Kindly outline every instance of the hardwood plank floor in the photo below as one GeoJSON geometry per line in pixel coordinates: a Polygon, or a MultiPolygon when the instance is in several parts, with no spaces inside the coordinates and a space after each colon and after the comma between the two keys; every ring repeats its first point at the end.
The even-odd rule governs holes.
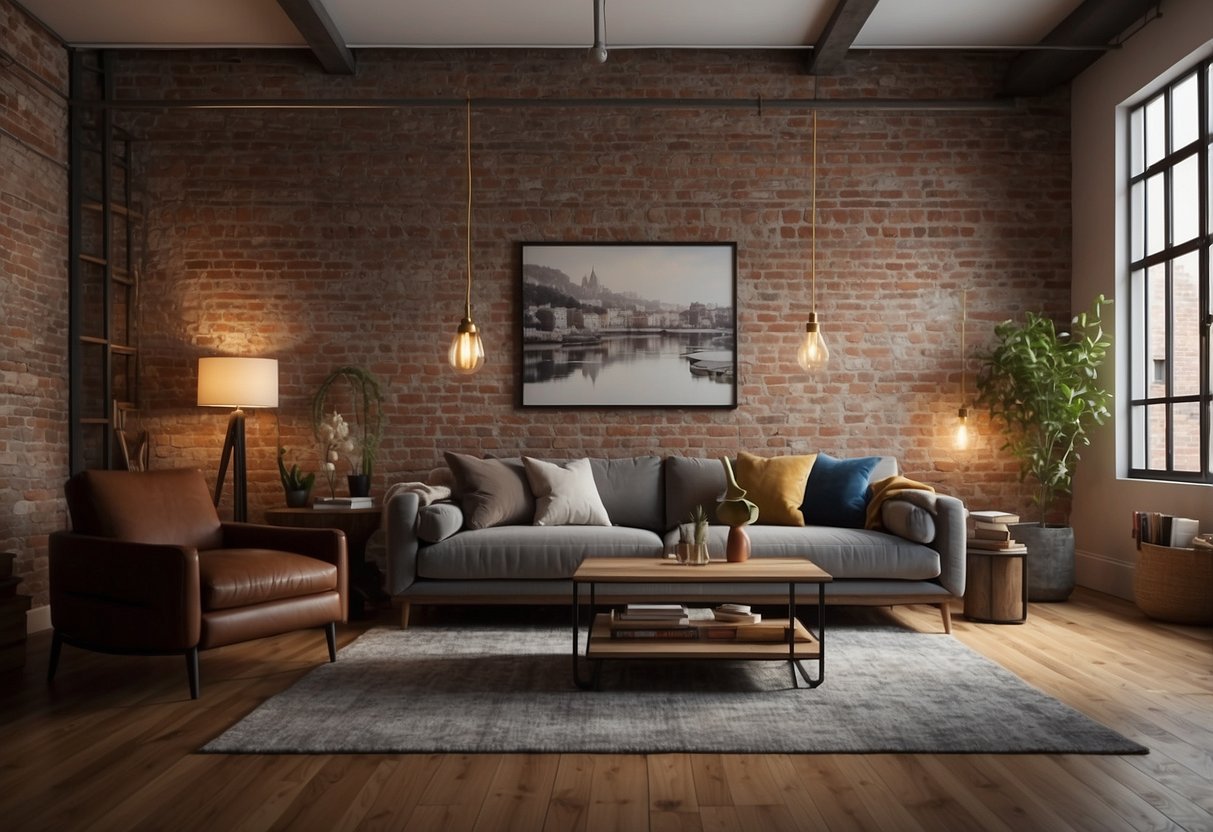
{"type": "MultiPolygon", "coordinates": [[[[1127,602],[1081,589],[1065,604],[1033,604],[1027,624],[1013,626],[974,624],[955,612],[955,637],[1051,694],[1151,748],[1149,756],[947,755],[416,755],[250,756],[198,755],[193,751],[327,657],[321,633],[296,633],[202,654],[202,699],[189,700],[182,659],[103,656],[65,647],[55,686],[44,683],[50,633],[32,634],[25,668],[0,674],[0,823],[5,830],[438,830],[832,830],[1189,830],[1213,831],[1213,630],[1149,622],[1127,602]]],[[[936,609],[900,607],[889,616],[923,632],[938,633],[936,609]]],[[[413,626],[440,625],[470,611],[420,609],[413,626]]],[[[342,647],[374,623],[358,621],[339,630],[342,647]]],[[[379,623],[394,626],[396,616],[385,611],[379,623]]]]}

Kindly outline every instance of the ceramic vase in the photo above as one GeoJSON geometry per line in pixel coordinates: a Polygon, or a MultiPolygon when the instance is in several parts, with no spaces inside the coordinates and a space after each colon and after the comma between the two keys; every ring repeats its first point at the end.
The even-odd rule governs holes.
{"type": "Polygon", "coordinates": [[[349,474],[347,478],[349,492],[349,496],[354,497],[366,497],[370,495],[370,479],[368,475],[364,474],[349,474]]]}
{"type": "Polygon", "coordinates": [[[302,508],[307,507],[310,496],[310,489],[300,489],[296,490],[289,490],[285,491],[285,499],[287,507],[292,508],[302,508]]]}
{"type": "Polygon", "coordinates": [[[726,560],[730,563],[740,563],[746,561],[750,557],[751,549],[750,539],[743,525],[730,526],[726,546],[726,560]]]}

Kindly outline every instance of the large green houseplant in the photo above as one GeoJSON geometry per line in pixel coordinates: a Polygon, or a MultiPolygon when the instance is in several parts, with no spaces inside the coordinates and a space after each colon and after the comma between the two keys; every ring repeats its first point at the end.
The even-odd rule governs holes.
{"type": "Polygon", "coordinates": [[[1113,303],[1101,294],[1096,299],[1092,310],[1073,317],[1070,331],[1058,331],[1052,319],[1029,312],[1023,321],[1006,321],[996,326],[994,346],[981,355],[976,400],[1004,430],[1006,440],[1003,447],[1019,461],[1021,481],[1032,480],[1036,485],[1032,499],[1038,510],[1037,523],[1017,526],[1015,537],[1029,543],[1030,596],[1034,600],[1064,600],[1073,588],[1073,534],[1067,523],[1051,527],[1045,522],[1055,511],[1057,499],[1071,495],[1073,472],[1083,446],[1089,445],[1088,428],[1107,421],[1112,393],[1099,382],[1098,370],[1112,344],[1103,327],[1102,310],[1113,303]]]}

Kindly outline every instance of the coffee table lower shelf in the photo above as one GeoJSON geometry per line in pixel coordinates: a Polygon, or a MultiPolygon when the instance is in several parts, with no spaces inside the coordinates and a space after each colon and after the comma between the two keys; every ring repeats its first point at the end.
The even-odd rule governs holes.
{"type": "MultiPolygon", "coordinates": [[[[703,638],[673,639],[651,638],[611,638],[610,614],[598,613],[594,618],[582,659],[592,664],[592,677],[584,681],[576,668],[578,656],[574,654],[574,673],[578,685],[584,689],[597,688],[602,660],[629,660],[786,661],[792,666],[792,682],[797,686],[797,672],[809,688],[817,687],[823,679],[823,649],[818,637],[797,620],[796,625],[798,639],[792,646],[785,641],[736,641],[703,638]],[[818,663],[817,678],[811,677],[802,664],[804,660],[818,663]]],[[[772,621],[768,619],[769,623],[781,623],[787,620],[772,621]]]]}

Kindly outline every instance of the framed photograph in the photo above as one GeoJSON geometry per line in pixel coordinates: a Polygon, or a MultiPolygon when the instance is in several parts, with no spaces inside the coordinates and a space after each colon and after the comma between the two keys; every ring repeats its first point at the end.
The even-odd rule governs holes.
{"type": "Polygon", "coordinates": [[[521,406],[526,407],[621,407],[730,408],[737,407],[736,243],[523,243],[521,278],[521,406]]]}

